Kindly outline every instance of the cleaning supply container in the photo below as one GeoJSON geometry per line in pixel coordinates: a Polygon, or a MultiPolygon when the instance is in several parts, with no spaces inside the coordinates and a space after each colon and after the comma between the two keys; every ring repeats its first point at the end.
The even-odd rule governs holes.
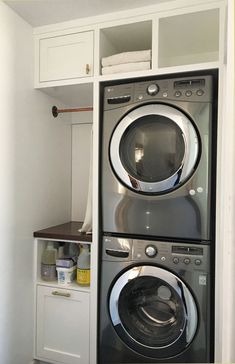
{"type": "Polygon", "coordinates": [[[57,276],[56,275],[56,266],[57,250],[54,246],[53,242],[48,242],[46,248],[43,252],[41,260],[41,278],[46,281],[52,281],[56,280],[57,276]]]}
{"type": "Polygon", "coordinates": [[[76,274],[76,265],[69,268],[61,267],[56,267],[58,280],[58,284],[61,285],[70,285],[75,278],[76,274]]]}
{"type": "Polygon", "coordinates": [[[79,285],[88,286],[90,285],[90,258],[89,245],[85,244],[84,243],[81,247],[81,251],[77,262],[77,282],[79,285]]]}

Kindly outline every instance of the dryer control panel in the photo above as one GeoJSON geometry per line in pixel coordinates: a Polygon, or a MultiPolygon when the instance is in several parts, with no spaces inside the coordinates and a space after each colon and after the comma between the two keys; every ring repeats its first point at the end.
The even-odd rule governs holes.
{"type": "Polygon", "coordinates": [[[213,93],[212,86],[212,76],[200,76],[202,77],[195,76],[191,77],[163,79],[154,79],[146,81],[116,85],[106,86],[104,89],[104,110],[112,109],[129,105],[130,104],[155,101],[154,102],[174,101],[199,102],[205,103],[212,102],[212,97],[213,93]]]}

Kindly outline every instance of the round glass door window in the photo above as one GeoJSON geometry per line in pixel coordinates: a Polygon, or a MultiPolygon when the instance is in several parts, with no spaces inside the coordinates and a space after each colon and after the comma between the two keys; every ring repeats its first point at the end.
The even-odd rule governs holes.
{"type": "Polygon", "coordinates": [[[115,329],[122,340],[134,350],[140,354],[156,358],[166,358],[177,354],[184,350],[193,339],[197,326],[197,309],[192,295],[189,290],[185,285],[178,277],[167,271],[157,267],[151,266],[138,266],[126,272],[116,281],[111,292],[109,305],[111,318],[115,329]]]}
{"type": "Polygon", "coordinates": [[[190,177],[194,170],[199,154],[199,143],[196,131],[191,121],[179,110],[167,105],[157,104],[146,105],[132,111],[121,120],[114,131],[110,144],[110,159],[114,170],[121,181],[130,188],[143,193],[158,193],[167,192],[177,187],[190,177]]]}

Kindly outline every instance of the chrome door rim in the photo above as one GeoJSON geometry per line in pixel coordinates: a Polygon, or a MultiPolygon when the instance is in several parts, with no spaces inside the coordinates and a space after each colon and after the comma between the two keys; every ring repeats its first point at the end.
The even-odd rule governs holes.
{"type": "Polygon", "coordinates": [[[168,271],[162,268],[155,266],[148,266],[139,266],[133,267],[122,274],[116,281],[111,291],[109,301],[109,306],[110,316],[114,327],[121,326],[123,332],[128,335],[132,342],[136,344],[140,347],[153,350],[157,352],[174,346],[179,340],[184,331],[186,334],[186,346],[192,341],[195,335],[197,327],[198,321],[198,317],[196,304],[193,297],[191,293],[184,283],[179,277],[168,271]],[[186,326],[177,339],[165,346],[157,347],[146,346],[140,342],[137,342],[135,338],[131,337],[129,333],[126,330],[120,318],[118,310],[118,304],[120,295],[122,290],[129,281],[136,278],[143,276],[149,276],[161,279],[166,282],[177,292],[182,299],[182,303],[184,304],[185,312],[187,313],[186,318],[186,326]],[[182,292],[179,287],[182,287],[183,293],[183,299],[182,296],[182,292]]]}
{"type": "Polygon", "coordinates": [[[114,170],[122,182],[130,188],[134,190],[149,194],[165,192],[172,190],[189,178],[194,170],[199,154],[199,143],[197,133],[190,119],[182,112],[172,106],[161,104],[148,104],[150,105],[145,105],[133,110],[124,117],[118,124],[113,133],[110,144],[110,159],[114,170]],[[148,115],[158,115],[163,116],[173,121],[181,130],[185,145],[185,151],[182,163],[176,172],[168,178],[164,180],[156,182],[145,182],[137,179],[129,174],[123,166],[119,153],[120,142],[126,129],[138,119],[148,115]],[[135,183],[133,184],[133,179],[135,183]]]}

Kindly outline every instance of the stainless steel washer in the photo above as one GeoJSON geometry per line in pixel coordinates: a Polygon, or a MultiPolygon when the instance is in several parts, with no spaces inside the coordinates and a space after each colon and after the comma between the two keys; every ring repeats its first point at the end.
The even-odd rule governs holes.
{"type": "Polygon", "coordinates": [[[100,364],[145,363],[204,362],[210,362],[213,356],[210,346],[210,331],[211,299],[210,276],[210,246],[181,243],[139,240],[110,237],[103,237],[103,253],[101,273],[100,300],[100,314],[99,351],[100,364]]]}
{"type": "Polygon", "coordinates": [[[101,165],[101,190],[102,228],[103,232],[133,236],[152,236],[160,238],[173,238],[197,240],[210,240],[212,236],[212,211],[211,207],[212,179],[212,133],[216,128],[216,120],[213,116],[213,77],[209,75],[166,79],[158,79],[104,87],[103,109],[101,165]]]}

